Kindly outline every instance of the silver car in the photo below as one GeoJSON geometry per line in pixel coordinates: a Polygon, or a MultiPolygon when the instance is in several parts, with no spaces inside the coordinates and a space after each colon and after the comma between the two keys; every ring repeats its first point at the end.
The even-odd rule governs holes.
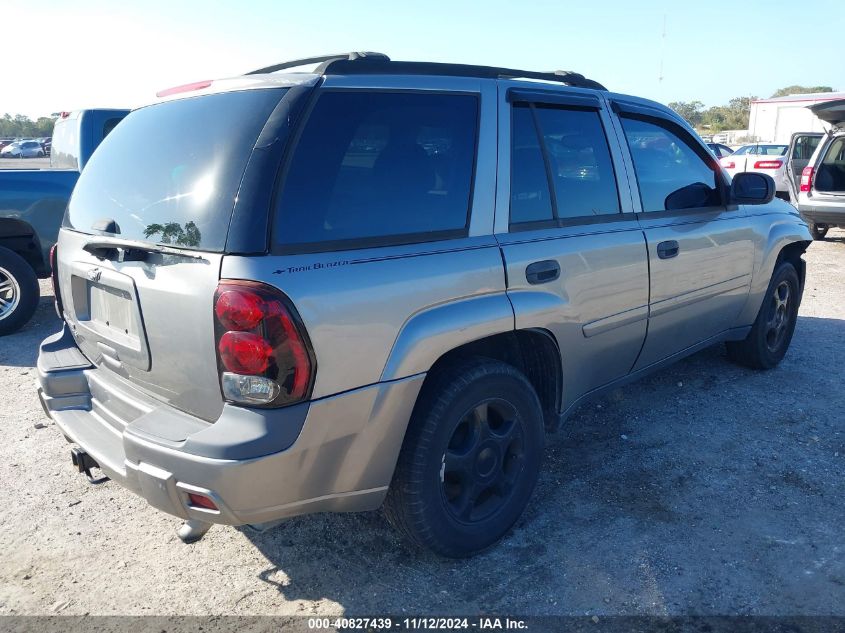
{"type": "Polygon", "coordinates": [[[9,144],[0,151],[0,156],[11,158],[29,158],[44,157],[45,153],[44,149],[40,142],[33,140],[20,141],[9,144]]]}
{"type": "Polygon", "coordinates": [[[610,92],[582,75],[460,65],[390,61],[384,54],[356,54],[307,60],[321,65],[309,73],[283,73],[304,61],[279,64],[243,76],[166,90],[160,102],[133,111],[94,152],[73,193],[58,242],[54,280],[63,329],[42,343],[38,364],[40,396],[45,410],[72,444],[74,464],[92,479],[101,472],[163,511],[186,520],[179,533],[186,542],[200,537],[211,524],[265,524],[304,513],[384,509],[387,519],[413,542],[445,556],[466,556],[492,545],[512,527],[530,499],[542,460],[545,440],[584,401],[711,345],[727,341],[730,359],[756,369],[771,369],[785,356],[795,326],[805,271],[801,255],[812,240],[806,225],[788,203],[774,199],[775,183],[765,174],[744,173],[730,180],[694,131],[669,109],[651,101],[610,92]],[[160,140],[156,152],[145,151],[152,136],[160,140]]]}
{"type": "Polygon", "coordinates": [[[814,239],[824,239],[830,227],[845,227],[845,100],[834,100],[809,107],[818,118],[830,125],[829,133],[823,135],[812,156],[800,172],[800,179],[796,178],[797,190],[797,204],[799,211],[809,224],[814,239]]]}

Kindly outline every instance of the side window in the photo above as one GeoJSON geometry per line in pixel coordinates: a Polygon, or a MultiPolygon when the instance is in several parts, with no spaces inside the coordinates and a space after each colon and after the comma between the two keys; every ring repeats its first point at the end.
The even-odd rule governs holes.
{"type": "Polygon", "coordinates": [[[619,213],[621,209],[615,175],[608,144],[599,114],[594,110],[532,104],[518,104],[513,107],[511,172],[511,224],[552,220],[557,221],[583,217],[619,213]]]}
{"type": "Polygon", "coordinates": [[[512,109],[511,190],[510,224],[514,224],[553,220],[553,212],[547,172],[532,112],[528,105],[519,104],[512,109]]]}
{"type": "Polygon", "coordinates": [[[710,164],[683,139],[671,129],[671,123],[664,126],[648,120],[623,116],[621,120],[630,150],[639,187],[643,211],[650,212],[716,206],[721,206],[721,196],[718,184],[718,173],[714,165],[710,164]]]}
{"type": "Polygon", "coordinates": [[[822,139],[820,136],[798,136],[795,145],[793,152],[792,158],[798,160],[809,160],[822,139]]]}
{"type": "Polygon", "coordinates": [[[284,181],[273,228],[275,243],[296,249],[357,247],[372,245],[411,243],[466,235],[478,128],[478,97],[473,95],[359,91],[326,91],[318,99],[297,142],[284,181]]]}

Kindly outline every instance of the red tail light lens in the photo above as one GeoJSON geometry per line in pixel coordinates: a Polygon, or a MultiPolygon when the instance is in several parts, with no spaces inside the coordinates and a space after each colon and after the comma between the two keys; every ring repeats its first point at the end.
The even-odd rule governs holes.
{"type": "Polygon", "coordinates": [[[771,161],[756,161],[754,165],[754,169],[779,169],[783,165],[783,161],[773,160],[771,161]]]}
{"type": "Polygon", "coordinates": [[[240,289],[230,289],[219,293],[215,306],[215,314],[222,326],[228,330],[235,330],[239,331],[255,329],[263,317],[263,299],[253,292],[240,289]]]}
{"type": "Polygon", "coordinates": [[[229,401],[259,406],[278,407],[302,401],[308,397],[313,383],[315,360],[307,336],[292,306],[278,289],[258,282],[223,280],[218,286],[215,296],[214,308],[218,361],[224,397],[229,401]]]}
{"type": "Polygon", "coordinates": [[[721,162],[722,166],[727,169],[735,168],[736,165],[734,161],[731,161],[723,158],[720,162],[721,162]]]}
{"type": "Polygon", "coordinates": [[[812,184],[814,173],[814,168],[810,166],[806,166],[802,171],[800,183],[800,192],[810,192],[812,188],[812,184]]]}
{"type": "Polygon", "coordinates": [[[273,349],[265,339],[257,334],[249,332],[239,332],[227,331],[222,336],[218,344],[218,351],[222,362],[226,369],[235,373],[249,375],[257,375],[263,373],[268,367],[273,354],[273,349]]]}

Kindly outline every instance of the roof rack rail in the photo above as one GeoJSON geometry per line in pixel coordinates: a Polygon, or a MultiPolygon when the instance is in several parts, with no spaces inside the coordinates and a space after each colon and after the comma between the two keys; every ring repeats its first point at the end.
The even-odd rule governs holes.
{"type": "Polygon", "coordinates": [[[343,54],[320,56],[284,62],[250,72],[245,74],[257,74],[270,73],[289,68],[317,63],[321,64],[314,71],[317,75],[336,74],[401,74],[461,76],[483,78],[536,79],[561,83],[571,86],[599,90],[607,90],[603,85],[576,72],[559,70],[548,72],[529,71],[499,67],[431,62],[393,61],[385,54],[373,52],[352,52],[343,54]]]}
{"type": "MultiPolygon", "coordinates": [[[[347,61],[351,61],[365,58],[376,59],[383,61],[390,61],[389,57],[381,53],[360,51],[356,52],[352,52],[339,54],[318,56],[287,61],[276,64],[244,73],[245,75],[273,73],[285,69],[319,63],[322,67],[333,61],[342,60],[347,61]]],[[[323,74],[322,70],[318,69],[318,74],[323,74]]]]}

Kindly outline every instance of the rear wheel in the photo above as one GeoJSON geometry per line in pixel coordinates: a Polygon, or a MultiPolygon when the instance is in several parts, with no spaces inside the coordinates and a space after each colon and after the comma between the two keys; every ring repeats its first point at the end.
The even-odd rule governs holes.
{"type": "Polygon", "coordinates": [[[14,332],[28,322],[38,305],[40,290],[37,278],[34,272],[27,262],[16,253],[4,247],[0,247],[0,336],[14,332]]]}
{"type": "Polygon", "coordinates": [[[810,224],[810,229],[812,236],[815,240],[820,240],[824,239],[827,234],[829,230],[829,226],[822,224],[810,224]]]}
{"type": "Polygon", "coordinates": [[[466,557],[492,545],[508,532],[522,513],[537,481],[544,443],[542,410],[537,395],[525,376],[511,366],[497,361],[479,358],[442,371],[427,381],[411,420],[384,508],[388,521],[412,542],[447,557],[466,557]]]}
{"type": "Polygon", "coordinates": [[[775,269],[757,318],[748,336],[742,341],[727,343],[729,358],[736,363],[756,369],[770,369],[776,366],[786,354],[794,332],[800,298],[800,283],[795,267],[789,262],[782,262],[775,269]]]}

